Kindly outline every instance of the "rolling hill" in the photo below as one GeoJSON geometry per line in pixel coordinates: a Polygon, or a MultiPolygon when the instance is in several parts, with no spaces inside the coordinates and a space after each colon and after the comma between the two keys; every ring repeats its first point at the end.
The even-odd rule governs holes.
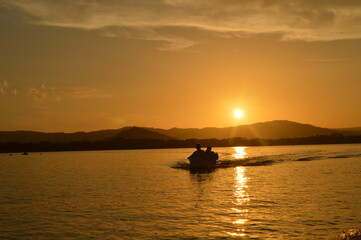
{"type": "Polygon", "coordinates": [[[265,122],[248,125],[244,125],[233,127],[221,128],[185,129],[175,128],[167,130],[158,129],[154,129],[154,131],[170,136],[180,139],[187,139],[192,138],[207,139],[212,138],[221,139],[225,139],[234,137],[253,138],[280,139],[278,138],[293,138],[313,136],[320,135],[328,135],[334,133],[339,133],[339,131],[333,129],[329,129],[317,127],[308,124],[304,124],[283,120],[277,120],[275,121],[265,122]]]}
{"type": "Polygon", "coordinates": [[[135,127],[131,127],[129,128],[119,132],[118,134],[110,138],[110,140],[119,139],[119,138],[126,139],[153,139],[166,140],[173,139],[173,138],[168,136],[145,128],[135,127]]]}
{"type": "Polygon", "coordinates": [[[308,124],[304,124],[283,120],[272,121],[232,127],[220,128],[178,128],[166,129],[152,128],[130,127],[126,127],[119,129],[88,132],[64,133],[48,133],[29,131],[0,131],[0,143],[8,142],[29,143],[49,142],[50,143],[64,143],[88,141],[96,142],[109,140],[117,138],[130,139],[157,139],[161,140],[176,139],[184,140],[185,139],[226,139],[235,137],[250,138],[278,139],[283,138],[296,138],[323,135],[329,135],[335,133],[347,136],[352,136],[361,135],[361,128],[331,129],[316,127],[308,124]]]}

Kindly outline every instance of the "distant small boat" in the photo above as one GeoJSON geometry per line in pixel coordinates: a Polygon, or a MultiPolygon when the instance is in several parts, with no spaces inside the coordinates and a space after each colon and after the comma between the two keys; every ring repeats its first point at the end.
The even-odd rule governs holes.
{"type": "Polygon", "coordinates": [[[22,155],[28,155],[28,152],[23,152],[22,155]]]}

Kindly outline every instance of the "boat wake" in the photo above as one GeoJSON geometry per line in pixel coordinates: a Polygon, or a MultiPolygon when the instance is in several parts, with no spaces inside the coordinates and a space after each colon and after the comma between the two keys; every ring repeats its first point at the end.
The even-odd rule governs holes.
{"type": "MultiPolygon", "coordinates": [[[[263,160],[263,161],[247,159],[243,159],[241,160],[221,160],[217,161],[217,163],[215,167],[215,169],[222,168],[230,168],[240,166],[265,166],[270,165],[275,163],[275,161],[269,160],[263,160]]],[[[185,161],[178,161],[173,165],[170,167],[175,168],[187,170],[190,170],[191,168],[190,164],[184,160],[185,161]]]]}
{"type": "MultiPolygon", "coordinates": [[[[289,161],[303,162],[320,160],[331,159],[340,159],[357,158],[361,157],[361,149],[360,151],[344,153],[345,152],[314,151],[298,153],[287,153],[274,155],[254,156],[250,155],[240,159],[233,158],[231,154],[227,152],[220,152],[221,158],[217,162],[215,169],[222,168],[230,168],[240,166],[267,166],[284,162],[289,161]]],[[[171,166],[173,168],[189,170],[191,167],[188,160],[179,160],[171,166]]]]}

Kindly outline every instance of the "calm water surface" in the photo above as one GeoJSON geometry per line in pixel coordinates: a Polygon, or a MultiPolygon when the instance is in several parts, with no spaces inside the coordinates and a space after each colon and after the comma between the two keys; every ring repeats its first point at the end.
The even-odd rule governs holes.
{"type": "Polygon", "coordinates": [[[136,150],[46,153],[31,153],[27,156],[0,154],[0,239],[327,239],[345,228],[361,225],[361,145],[322,145],[308,146],[214,148],[220,155],[220,167],[211,173],[192,173],[181,168],[187,165],[185,159],[194,149],[136,150]]]}

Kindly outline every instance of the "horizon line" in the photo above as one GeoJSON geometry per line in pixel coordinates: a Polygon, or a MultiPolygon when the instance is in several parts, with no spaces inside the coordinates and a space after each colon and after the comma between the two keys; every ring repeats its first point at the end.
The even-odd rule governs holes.
{"type": "Polygon", "coordinates": [[[77,133],[87,133],[101,131],[106,131],[119,130],[125,128],[130,128],[135,127],[147,129],[160,129],[164,130],[179,129],[201,129],[214,128],[218,129],[227,128],[232,128],[236,127],[253,125],[262,123],[279,122],[288,122],[300,124],[304,125],[308,125],[319,128],[335,130],[351,129],[356,128],[361,128],[361,126],[347,127],[331,127],[333,128],[319,126],[308,123],[304,123],[290,120],[271,120],[267,121],[263,121],[246,124],[235,125],[231,126],[219,127],[174,127],[168,128],[154,127],[150,127],[133,125],[129,125],[118,128],[111,128],[94,130],[84,131],[81,130],[77,131],[49,131],[27,130],[0,130],[0,132],[29,132],[50,133],[62,133],[66,134],[77,133]]]}

